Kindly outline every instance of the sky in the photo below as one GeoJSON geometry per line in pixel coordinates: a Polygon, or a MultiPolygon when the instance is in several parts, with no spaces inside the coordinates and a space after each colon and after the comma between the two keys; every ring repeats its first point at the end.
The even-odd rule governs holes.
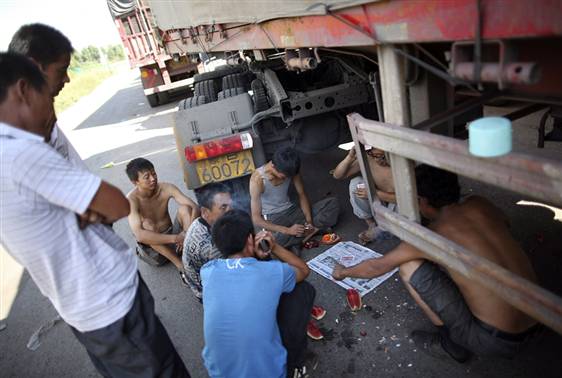
{"type": "Polygon", "coordinates": [[[111,44],[120,44],[120,39],[110,14],[105,0],[0,0],[0,51],[6,50],[13,34],[23,24],[39,22],[52,26],[59,30],[69,38],[75,49],[79,50],[90,45],[99,46],[105,46],[111,44]]]}

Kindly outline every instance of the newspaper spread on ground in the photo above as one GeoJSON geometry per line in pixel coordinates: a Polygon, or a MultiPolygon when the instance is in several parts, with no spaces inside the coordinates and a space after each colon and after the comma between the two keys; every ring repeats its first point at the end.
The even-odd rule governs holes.
{"type": "Polygon", "coordinates": [[[310,268],[322,276],[336,283],[346,289],[355,288],[362,297],[371,291],[393,275],[399,269],[395,269],[381,276],[371,279],[347,278],[341,281],[333,280],[331,274],[336,262],[346,267],[355,265],[365,260],[372,258],[377,258],[382,257],[382,255],[370,249],[353,242],[340,242],[314,258],[307,263],[310,268]]]}

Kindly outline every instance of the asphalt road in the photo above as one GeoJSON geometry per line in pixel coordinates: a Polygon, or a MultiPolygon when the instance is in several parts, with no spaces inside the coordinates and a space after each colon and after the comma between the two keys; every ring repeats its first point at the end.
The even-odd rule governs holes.
{"type": "MultiPolygon", "coordinates": [[[[319,355],[319,365],[313,375],[319,377],[369,377],[373,376],[430,377],[435,376],[476,377],[560,377],[562,373],[559,357],[562,344],[562,338],[548,329],[514,360],[500,360],[476,357],[466,364],[431,358],[416,348],[408,336],[413,329],[431,330],[432,326],[410,298],[396,275],[363,298],[365,308],[353,315],[346,307],[345,290],[312,272],[309,280],[317,289],[316,303],[325,307],[329,313],[319,323],[325,334],[324,341],[310,341],[309,348],[319,355]]],[[[172,128],[175,102],[151,110],[144,98],[138,76],[127,72],[114,77],[59,118],[61,125],[92,171],[127,193],[132,187],[124,172],[125,165],[132,158],[143,156],[153,161],[161,181],[171,182],[184,189],[172,128]]],[[[86,353],[64,323],[59,323],[43,337],[40,347],[33,352],[26,347],[29,337],[40,326],[57,316],[50,302],[41,295],[27,273],[20,275],[17,267],[2,255],[2,280],[3,310],[8,316],[1,321],[7,326],[0,333],[0,372],[3,377],[98,377],[86,353]],[[5,288],[12,284],[15,299],[12,304],[5,288]]],[[[518,196],[463,179],[463,193],[480,193],[491,198],[511,216],[514,233],[529,253],[544,286],[560,294],[562,290],[559,278],[562,273],[562,213],[537,205],[517,206],[518,196]]],[[[205,377],[206,373],[200,355],[203,347],[202,308],[189,291],[180,285],[176,269],[170,264],[156,269],[139,261],[139,268],[156,301],[156,309],[193,377],[205,377]]],[[[346,240],[355,240],[363,225],[354,217],[348,204],[347,183],[334,181],[328,173],[344,155],[344,151],[334,150],[319,155],[303,156],[304,165],[302,170],[307,191],[313,202],[327,195],[338,195],[344,210],[336,230],[346,240]]],[[[517,149],[533,149],[537,115],[522,119],[516,128],[517,149]]],[[[131,246],[135,243],[125,219],[115,224],[115,229],[131,246]]],[[[398,241],[393,240],[370,245],[374,250],[384,253],[398,241]]],[[[541,153],[559,157],[562,150],[560,144],[546,147],[541,153]]],[[[304,259],[311,259],[323,249],[305,251],[304,259]]],[[[491,109],[497,113],[505,110],[491,109]]]]}

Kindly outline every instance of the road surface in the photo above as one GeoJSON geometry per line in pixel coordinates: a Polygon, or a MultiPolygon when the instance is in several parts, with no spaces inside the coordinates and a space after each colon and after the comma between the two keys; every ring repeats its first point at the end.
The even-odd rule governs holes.
{"type": "MultiPolygon", "coordinates": [[[[437,376],[472,377],[551,377],[562,376],[562,369],[559,358],[562,347],[562,338],[549,330],[527,350],[512,361],[478,358],[462,365],[452,361],[436,360],[418,351],[407,335],[417,328],[429,330],[433,327],[410,298],[396,275],[364,298],[365,308],[353,315],[346,307],[345,290],[312,272],[309,280],[317,289],[316,303],[325,307],[329,313],[319,324],[326,336],[323,341],[310,341],[309,348],[319,355],[319,366],[312,376],[323,377],[363,377],[380,376],[425,377],[437,376]]],[[[143,156],[154,162],[160,180],[171,182],[184,189],[172,128],[175,102],[153,109],[145,101],[138,76],[130,72],[124,72],[108,80],[90,96],[82,100],[60,117],[60,123],[90,169],[126,193],[133,187],[124,173],[126,163],[132,158],[143,156]]],[[[26,347],[29,337],[39,327],[57,316],[50,302],[41,295],[32,280],[2,253],[2,323],[7,326],[0,334],[0,369],[2,377],[98,377],[84,350],[64,323],[59,323],[45,335],[39,348],[32,352],[26,347]]],[[[479,193],[490,197],[510,215],[516,236],[530,254],[544,286],[560,294],[562,267],[562,212],[539,205],[517,205],[518,196],[463,179],[463,193],[479,193]]],[[[176,269],[170,264],[156,269],[139,261],[139,268],[155,298],[156,310],[194,378],[207,376],[201,358],[203,343],[201,306],[187,289],[180,284],[176,269]]],[[[327,195],[338,195],[344,210],[336,230],[346,240],[354,240],[364,225],[353,216],[348,200],[347,182],[335,182],[328,173],[346,153],[335,149],[322,154],[303,157],[304,165],[302,170],[307,191],[313,202],[327,195]]],[[[516,123],[516,149],[533,149],[536,136],[537,114],[516,123]]],[[[125,219],[115,224],[115,229],[131,246],[135,243],[125,219]]],[[[374,250],[385,253],[397,240],[370,245],[374,250]]],[[[541,153],[559,157],[562,150],[559,145],[549,145],[541,153]]],[[[305,251],[304,258],[309,260],[323,249],[305,251]]],[[[491,109],[501,113],[503,109],[491,109]]]]}

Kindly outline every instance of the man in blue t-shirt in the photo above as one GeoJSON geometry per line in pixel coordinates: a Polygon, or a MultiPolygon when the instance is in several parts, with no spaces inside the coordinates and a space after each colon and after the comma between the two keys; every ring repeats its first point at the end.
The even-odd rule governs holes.
{"type": "Polygon", "coordinates": [[[302,373],[306,348],[306,328],[316,291],[311,285],[302,281],[309,275],[309,269],[305,262],[278,244],[268,231],[254,235],[254,227],[248,214],[240,210],[231,210],[217,220],[212,229],[213,242],[225,258],[209,261],[201,270],[203,293],[205,346],[202,355],[210,377],[282,377],[302,373]],[[272,255],[279,259],[269,261],[272,255]]]}

